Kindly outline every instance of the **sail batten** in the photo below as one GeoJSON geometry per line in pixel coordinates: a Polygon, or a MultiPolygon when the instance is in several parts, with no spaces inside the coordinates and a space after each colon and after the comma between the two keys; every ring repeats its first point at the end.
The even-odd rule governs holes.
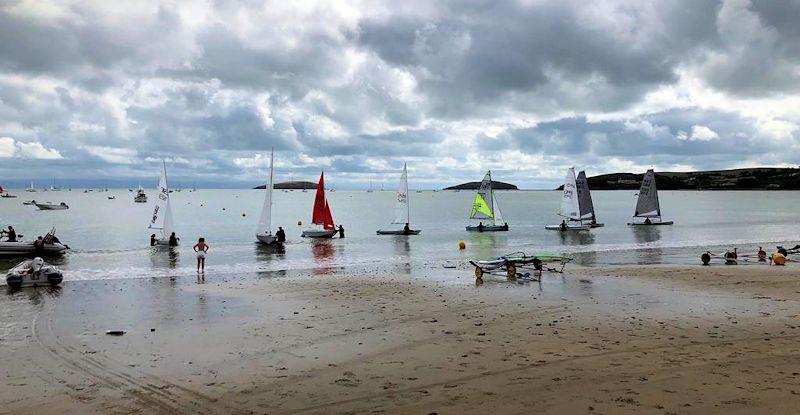
{"type": "Polygon", "coordinates": [[[562,199],[558,214],[571,220],[580,221],[581,219],[581,212],[579,204],[579,199],[574,168],[570,166],[567,171],[564,183],[562,195],[562,199]]]}
{"type": "Polygon", "coordinates": [[[654,173],[653,169],[649,169],[645,174],[641,186],[634,215],[636,217],[660,217],[661,215],[660,207],[654,173]]]}

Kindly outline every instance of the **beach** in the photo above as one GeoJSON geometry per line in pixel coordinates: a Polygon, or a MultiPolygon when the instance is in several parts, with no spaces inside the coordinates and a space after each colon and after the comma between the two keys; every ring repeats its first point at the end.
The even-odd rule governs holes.
{"type": "Polygon", "coordinates": [[[208,274],[203,285],[191,277],[69,281],[59,289],[24,290],[4,295],[0,354],[3,370],[0,392],[3,413],[54,413],[407,413],[411,414],[512,413],[795,413],[800,401],[800,306],[800,280],[796,266],[568,267],[564,274],[545,274],[541,282],[513,282],[490,276],[477,286],[467,265],[456,269],[396,270],[385,272],[369,267],[335,268],[288,272],[264,272],[238,276],[208,274]],[[106,335],[108,329],[126,330],[123,336],[106,335]]]}

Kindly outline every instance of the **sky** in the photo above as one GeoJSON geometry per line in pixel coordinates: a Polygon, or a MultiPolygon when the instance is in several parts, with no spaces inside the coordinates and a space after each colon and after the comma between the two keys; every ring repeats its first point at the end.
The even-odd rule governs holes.
{"type": "Polygon", "coordinates": [[[277,180],[315,180],[323,169],[328,184],[341,189],[396,185],[403,163],[408,163],[410,188],[431,188],[478,179],[490,168],[494,178],[528,188],[554,188],[571,165],[591,176],[611,172],[674,171],[800,165],[800,0],[550,1],[443,0],[363,1],[89,1],[5,0],[0,3],[0,185],[19,185],[32,179],[63,186],[156,184],[162,159],[174,184],[239,188],[264,182],[273,147],[277,180]]]}

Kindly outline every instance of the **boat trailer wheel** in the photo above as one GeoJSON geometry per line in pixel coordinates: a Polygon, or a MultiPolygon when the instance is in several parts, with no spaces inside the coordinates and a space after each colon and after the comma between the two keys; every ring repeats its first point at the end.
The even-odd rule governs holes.
{"type": "Polygon", "coordinates": [[[476,266],[474,272],[476,279],[482,279],[483,273],[484,273],[482,269],[482,268],[476,266]]]}
{"type": "Polygon", "coordinates": [[[508,264],[507,267],[507,274],[508,278],[516,278],[516,266],[513,264],[508,264]]]}

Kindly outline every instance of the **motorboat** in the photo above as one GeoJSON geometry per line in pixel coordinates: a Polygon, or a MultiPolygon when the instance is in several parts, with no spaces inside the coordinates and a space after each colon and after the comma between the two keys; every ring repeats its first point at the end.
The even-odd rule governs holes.
{"type": "Polygon", "coordinates": [[[50,203],[49,202],[39,203],[35,202],[34,204],[40,209],[38,210],[64,210],[69,209],[69,207],[66,203],[62,202],[58,204],[50,203]]]}
{"type": "Polygon", "coordinates": [[[23,205],[35,205],[36,203],[36,201],[35,200],[31,200],[29,201],[25,201],[24,200],[23,205]]]}
{"type": "MultiPolygon", "coordinates": [[[[36,249],[33,241],[24,241],[20,240],[12,242],[5,240],[0,242],[0,256],[6,257],[23,256],[32,255],[36,253],[36,249]]],[[[69,247],[66,245],[61,243],[54,234],[55,230],[53,229],[43,237],[44,243],[42,249],[42,253],[46,255],[59,255],[64,253],[69,247]]]]}
{"type": "Polygon", "coordinates": [[[53,286],[60,284],[63,280],[63,274],[58,268],[45,262],[40,256],[35,258],[23,261],[8,271],[6,280],[9,287],[15,289],[24,287],[53,286]]]}
{"type": "Polygon", "coordinates": [[[147,203],[147,198],[146,194],[144,190],[140,185],[138,189],[134,198],[134,202],[137,203],[147,203]]]}

